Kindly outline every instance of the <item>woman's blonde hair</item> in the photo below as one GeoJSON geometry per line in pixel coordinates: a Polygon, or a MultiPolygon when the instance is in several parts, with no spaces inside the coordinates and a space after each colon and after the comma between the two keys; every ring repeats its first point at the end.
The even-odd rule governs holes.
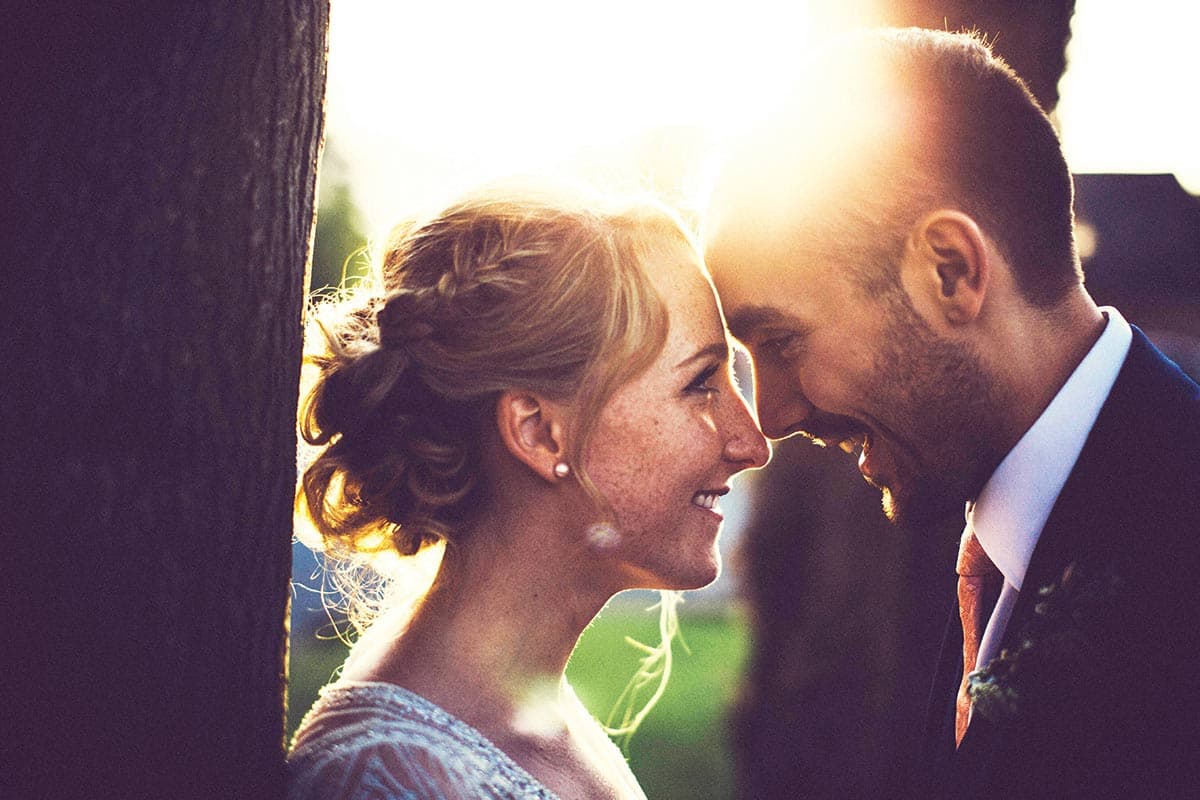
{"type": "Polygon", "coordinates": [[[586,207],[555,195],[491,191],[462,200],[425,224],[402,226],[393,233],[380,263],[377,287],[359,287],[347,303],[319,308],[315,315],[325,340],[325,351],[309,358],[319,374],[300,411],[300,429],[305,442],[324,448],[303,475],[297,501],[334,555],[355,555],[386,548],[408,556],[437,541],[456,542],[474,513],[487,502],[489,488],[482,478],[479,445],[485,425],[492,424],[495,400],[503,390],[518,388],[577,405],[574,427],[567,431],[568,464],[597,499],[581,458],[598,412],[616,388],[647,367],[659,353],[667,332],[667,313],[643,266],[648,256],[668,246],[696,247],[677,216],[652,201],[607,211],[592,199],[586,207]]]}

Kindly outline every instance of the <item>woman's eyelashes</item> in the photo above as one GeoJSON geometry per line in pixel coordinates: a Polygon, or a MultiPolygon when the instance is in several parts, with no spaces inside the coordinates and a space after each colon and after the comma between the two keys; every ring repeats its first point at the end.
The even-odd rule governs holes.
{"type": "Polygon", "coordinates": [[[716,384],[715,378],[722,364],[718,363],[712,363],[702,369],[685,388],[685,394],[696,394],[708,396],[717,392],[719,388],[716,384]]]}

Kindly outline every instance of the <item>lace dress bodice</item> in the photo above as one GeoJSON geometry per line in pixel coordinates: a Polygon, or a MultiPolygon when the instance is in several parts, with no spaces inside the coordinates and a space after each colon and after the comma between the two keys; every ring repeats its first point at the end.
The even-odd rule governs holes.
{"type": "MultiPolygon", "coordinates": [[[[554,794],[478,731],[420,695],[390,683],[342,682],[325,687],[296,734],[289,757],[289,800],[558,800],[554,794]]],[[[631,782],[636,783],[616,748],[605,738],[631,782]]]]}

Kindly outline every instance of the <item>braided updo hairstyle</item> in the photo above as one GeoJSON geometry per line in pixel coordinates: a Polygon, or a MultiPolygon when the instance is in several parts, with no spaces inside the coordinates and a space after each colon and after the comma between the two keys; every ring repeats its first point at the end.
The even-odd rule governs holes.
{"type": "Polygon", "coordinates": [[[578,479],[597,496],[581,465],[592,423],[611,393],[654,361],[667,335],[667,312],[644,271],[648,255],[695,246],[677,217],[652,202],[617,210],[586,208],[541,195],[488,193],[465,199],[424,224],[396,229],[388,243],[377,277],[383,290],[362,301],[362,289],[347,305],[327,303],[316,311],[327,351],[310,359],[320,373],[300,412],[300,431],[307,443],[325,448],[304,473],[296,503],[318,530],[328,551],[350,556],[386,548],[408,556],[437,541],[453,543],[488,498],[479,445],[485,425],[494,425],[494,403],[503,390],[521,388],[577,407],[575,428],[567,431],[567,460],[578,479]]]}

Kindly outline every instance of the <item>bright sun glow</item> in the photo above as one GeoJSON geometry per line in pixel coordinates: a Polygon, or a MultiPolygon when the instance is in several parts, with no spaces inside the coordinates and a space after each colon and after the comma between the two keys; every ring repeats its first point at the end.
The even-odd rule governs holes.
{"type": "Polygon", "coordinates": [[[349,164],[357,195],[375,234],[415,206],[437,203],[480,181],[517,172],[571,171],[567,164],[611,163],[610,153],[648,144],[638,140],[661,128],[690,128],[714,135],[745,120],[775,92],[805,48],[810,26],[802,3],[785,4],[761,0],[716,4],[630,0],[593,4],[517,0],[511,3],[338,3],[332,7],[328,128],[334,148],[349,164]]]}
{"type": "MultiPolygon", "coordinates": [[[[399,217],[445,201],[474,184],[510,173],[550,173],[595,178],[597,168],[627,182],[637,175],[621,175],[621,155],[654,146],[654,130],[685,128],[700,142],[742,125],[781,91],[814,38],[815,18],[806,3],[759,0],[695,3],[678,0],[617,0],[602,4],[536,0],[398,3],[355,1],[334,3],[330,45],[329,130],[333,148],[346,165],[372,234],[380,234],[399,217]]],[[[1189,36],[1200,24],[1200,6],[1168,0],[1144,0],[1136,6],[1079,0],[1059,116],[1069,161],[1077,172],[1174,171],[1192,192],[1200,191],[1200,115],[1191,97],[1196,69],[1189,36]]],[[[697,153],[670,152],[676,170],[697,153]]]]}
{"type": "Polygon", "coordinates": [[[1076,172],[1173,172],[1186,189],[1200,195],[1200,108],[1194,99],[1196,79],[1200,74],[1195,52],[1195,32],[1200,26],[1200,4],[1163,0],[1143,0],[1135,4],[1080,0],[1072,25],[1072,40],[1068,49],[1068,69],[1060,85],[1061,100],[1058,112],[1067,159],[1076,172]]]}

